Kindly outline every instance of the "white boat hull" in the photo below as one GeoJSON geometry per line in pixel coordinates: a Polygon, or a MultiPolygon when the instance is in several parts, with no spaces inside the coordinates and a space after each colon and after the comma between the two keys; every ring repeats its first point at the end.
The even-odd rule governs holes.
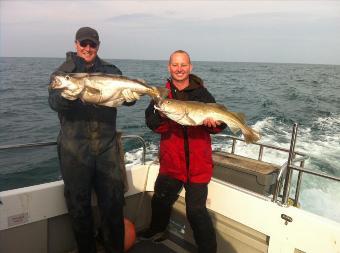
{"type": "MultiPolygon", "coordinates": [[[[226,247],[232,248],[236,252],[246,253],[251,252],[288,253],[306,252],[311,253],[340,253],[340,224],[336,222],[305,211],[295,207],[284,207],[274,203],[268,198],[221,181],[213,179],[209,185],[209,191],[207,205],[211,213],[218,235],[219,252],[225,252],[226,247]],[[285,224],[285,220],[281,218],[282,213],[293,220],[285,224]]],[[[49,237],[48,224],[43,221],[67,215],[67,211],[63,194],[63,181],[57,181],[40,185],[7,191],[0,192],[0,252],[55,252],[48,243],[52,241],[49,237]],[[31,233],[32,227],[39,223],[35,229],[35,235],[31,233]],[[31,251],[26,249],[31,242],[31,251]],[[22,236],[27,237],[27,242],[23,240],[22,236]],[[26,250],[18,251],[25,246],[26,250]],[[30,225],[30,230],[24,231],[30,225]]],[[[153,191],[154,182],[158,173],[158,165],[154,164],[127,166],[127,177],[130,188],[125,197],[130,198],[144,192],[153,191]]],[[[141,213],[147,209],[139,210],[134,207],[126,207],[137,214],[137,229],[145,227],[148,221],[141,213]]],[[[183,206],[183,198],[176,205],[183,206]]],[[[180,195],[184,197],[184,190],[180,195]]],[[[183,233],[183,238],[187,237],[183,233]]]]}

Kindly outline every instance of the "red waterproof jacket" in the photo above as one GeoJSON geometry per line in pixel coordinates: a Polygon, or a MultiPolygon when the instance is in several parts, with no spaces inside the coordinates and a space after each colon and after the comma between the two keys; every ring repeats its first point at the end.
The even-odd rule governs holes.
{"type": "MultiPolygon", "coordinates": [[[[146,124],[154,131],[161,134],[159,158],[160,158],[160,169],[159,173],[175,178],[184,182],[203,183],[208,183],[212,176],[213,165],[212,158],[211,139],[209,134],[220,132],[226,125],[224,124],[215,128],[211,128],[203,126],[183,126],[167,118],[160,117],[160,116],[153,106],[153,101],[146,110],[146,124]]],[[[190,75],[190,85],[182,91],[177,90],[169,79],[166,86],[170,91],[169,98],[173,98],[181,100],[192,101],[198,101],[208,103],[214,103],[215,99],[203,85],[203,81],[198,77],[194,75],[190,75]]]]}

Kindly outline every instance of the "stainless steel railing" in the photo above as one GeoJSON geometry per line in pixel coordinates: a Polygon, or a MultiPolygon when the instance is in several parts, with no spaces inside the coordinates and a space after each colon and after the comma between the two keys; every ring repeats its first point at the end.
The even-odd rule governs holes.
{"type": "Polygon", "coordinates": [[[122,135],[122,139],[135,139],[139,140],[142,145],[143,150],[142,157],[142,164],[144,165],[146,161],[146,143],[144,139],[140,136],[136,135],[122,135]]]}
{"type": "MultiPolygon", "coordinates": [[[[275,185],[272,201],[284,205],[288,205],[293,171],[298,171],[298,178],[296,182],[296,188],[293,206],[297,206],[299,198],[303,172],[305,173],[340,182],[340,177],[333,176],[323,173],[317,172],[304,168],[304,163],[309,157],[303,153],[295,151],[295,146],[297,135],[297,124],[293,124],[293,128],[291,142],[289,149],[279,147],[272,145],[260,143],[255,143],[251,145],[259,145],[258,161],[263,161],[263,156],[266,149],[271,149],[287,153],[288,155],[288,160],[280,166],[275,185]],[[278,200],[281,190],[283,191],[281,202],[278,200]],[[300,162],[300,166],[293,165],[300,162]]],[[[57,144],[57,142],[39,142],[33,143],[7,145],[0,146],[0,151],[13,149],[30,148],[53,146],[57,144]]],[[[121,139],[137,139],[142,145],[143,150],[142,157],[142,164],[145,164],[146,158],[146,144],[144,139],[137,135],[122,135],[121,139]]],[[[238,141],[244,142],[246,140],[230,135],[219,135],[219,137],[223,137],[232,140],[231,153],[235,154],[236,145],[238,141]]]]}
{"type": "MultiPolygon", "coordinates": [[[[288,161],[286,162],[279,167],[278,175],[275,184],[274,191],[272,199],[273,202],[277,202],[280,192],[282,188],[282,183],[284,180],[287,173],[288,162],[289,161],[294,164],[295,163],[300,162],[300,167],[304,168],[304,162],[309,158],[306,154],[289,149],[267,144],[259,143],[254,143],[250,145],[255,145],[259,146],[258,159],[256,160],[263,161],[263,157],[266,150],[274,150],[288,154],[288,161]]],[[[237,141],[245,142],[244,139],[229,135],[218,135],[232,140],[231,151],[232,154],[235,154],[235,152],[237,141]]],[[[296,198],[299,198],[299,193],[300,187],[296,192],[296,198]]],[[[294,132],[295,139],[296,141],[296,132],[294,132]]],[[[295,140],[294,142],[294,148],[295,146],[295,140]]],[[[291,185],[286,185],[287,187],[291,185]]],[[[291,177],[288,179],[291,180],[291,177]]],[[[284,191],[287,192],[287,190],[284,191]]]]}
{"type": "MultiPolygon", "coordinates": [[[[291,185],[292,181],[292,176],[293,170],[298,171],[298,178],[296,184],[296,188],[295,195],[293,201],[293,205],[297,207],[300,194],[303,173],[308,173],[320,177],[340,182],[340,178],[335,176],[328,175],[324,173],[317,172],[304,168],[305,162],[310,157],[302,152],[295,151],[295,146],[297,137],[297,133],[298,125],[295,123],[293,126],[292,136],[289,150],[287,149],[271,145],[259,143],[255,143],[251,145],[259,145],[258,161],[263,161],[263,157],[265,149],[271,149],[287,153],[288,157],[287,161],[279,167],[277,179],[276,179],[272,201],[279,203],[283,205],[288,205],[289,198],[291,185]],[[281,201],[277,201],[280,195],[281,189],[283,192],[281,201]],[[300,162],[299,166],[293,165],[300,162]]],[[[237,141],[245,142],[245,140],[234,136],[228,135],[219,135],[219,137],[224,137],[232,140],[231,149],[231,153],[235,154],[236,145],[237,141]]]]}
{"type": "MultiPolygon", "coordinates": [[[[283,194],[281,204],[288,205],[288,202],[290,194],[290,190],[292,178],[292,174],[294,170],[298,171],[298,178],[296,183],[296,187],[295,196],[293,200],[294,201],[293,205],[297,207],[298,203],[303,173],[311,174],[319,177],[329,179],[335,181],[340,182],[340,177],[333,176],[325,174],[326,173],[317,172],[304,168],[304,164],[305,160],[300,160],[300,166],[296,166],[293,164],[299,160],[294,159],[295,149],[295,145],[297,137],[297,132],[298,126],[296,122],[293,126],[292,136],[291,141],[288,161],[286,162],[287,166],[285,168],[287,172],[286,173],[285,182],[283,190],[283,194]]],[[[276,190],[277,192],[280,187],[283,181],[278,176],[276,190]]],[[[274,196],[275,197],[276,193],[274,196]]]]}
{"type": "MultiPolygon", "coordinates": [[[[290,150],[285,148],[280,147],[268,144],[258,143],[253,143],[250,145],[255,145],[259,146],[259,152],[257,160],[262,161],[263,161],[263,155],[265,151],[265,147],[267,149],[271,149],[284,152],[288,154],[290,150]]],[[[218,137],[222,137],[233,140],[232,141],[231,152],[231,154],[235,154],[236,147],[237,141],[245,142],[245,140],[244,139],[229,135],[218,135],[218,137]]],[[[295,151],[295,156],[307,157],[304,159],[308,159],[308,156],[305,154],[301,152],[295,151]]]]}

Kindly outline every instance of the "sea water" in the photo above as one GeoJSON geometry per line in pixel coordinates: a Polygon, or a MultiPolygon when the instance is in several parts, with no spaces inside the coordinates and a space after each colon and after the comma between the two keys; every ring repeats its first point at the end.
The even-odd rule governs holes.
{"type": "MultiPolygon", "coordinates": [[[[232,111],[245,113],[249,125],[260,132],[262,136],[261,142],[289,149],[292,127],[294,123],[299,123],[296,150],[310,156],[305,165],[308,169],[340,177],[340,66],[326,65],[215,62],[193,62],[193,73],[204,79],[204,84],[213,95],[218,103],[224,104],[232,111]]],[[[56,141],[59,129],[57,113],[51,110],[48,104],[48,93],[49,75],[62,63],[64,59],[50,58],[0,58],[0,146],[7,145],[51,141],[56,141]]],[[[56,146],[0,151],[0,191],[58,180],[60,176],[56,146]]],[[[335,220],[340,221],[340,183],[304,174],[300,198],[301,208],[335,220]]],[[[149,102],[149,97],[142,97],[133,107],[118,107],[117,128],[125,134],[134,134],[142,136],[147,144],[147,160],[152,160],[157,156],[159,140],[159,136],[145,126],[144,111],[149,102]]],[[[150,85],[163,86],[168,76],[167,61],[117,60],[107,60],[119,67],[127,77],[145,79],[150,85]]],[[[127,163],[141,163],[142,149],[136,141],[124,141],[125,145],[127,163]]],[[[266,149],[263,157],[265,161],[281,164],[287,161],[288,155],[266,149]]],[[[255,146],[239,144],[236,149],[236,153],[257,158],[259,148],[255,146]]],[[[213,147],[217,149],[225,149],[229,147],[222,135],[231,134],[228,129],[213,138],[213,147]]],[[[293,178],[296,182],[296,173],[293,178]]]]}

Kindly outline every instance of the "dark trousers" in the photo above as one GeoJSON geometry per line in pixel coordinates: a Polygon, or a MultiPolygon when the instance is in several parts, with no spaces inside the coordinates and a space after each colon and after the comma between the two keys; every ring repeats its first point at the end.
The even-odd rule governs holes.
{"type": "Polygon", "coordinates": [[[94,226],[91,203],[91,193],[94,188],[96,192],[101,219],[101,229],[105,251],[108,253],[122,253],[124,250],[124,223],[123,216],[124,194],[124,189],[122,177],[119,167],[118,153],[115,146],[112,147],[99,154],[94,154],[87,145],[77,146],[74,142],[65,141],[58,144],[58,151],[60,162],[62,175],[65,187],[64,192],[68,209],[70,215],[79,253],[96,253],[96,248],[94,226]]]}
{"type": "Polygon", "coordinates": [[[208,190],[207,184],[188,183],[184,183],[176,179],[174,179],[164,175],[158,175],[155,185],[155,191],[152,200],[152,216],[150,228],[155,231],[160,232],[165,230],[169,222],[173,205],[178,198],[180,190],[184,186],[186,192],[185,197],[187,218],[191,226],[198,249],[198,253],[216,253],[217,249],[216,236],[214,228],[209,214],[206,208],[206,202],[208,190]]]}

